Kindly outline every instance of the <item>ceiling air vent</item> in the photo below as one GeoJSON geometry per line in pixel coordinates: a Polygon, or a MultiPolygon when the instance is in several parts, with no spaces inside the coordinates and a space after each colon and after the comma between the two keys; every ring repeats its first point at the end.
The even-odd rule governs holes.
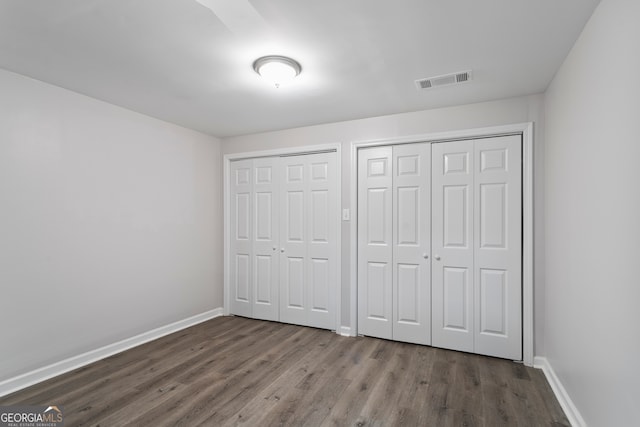
{"type": "Polygon", "coordinates": [[[417,87],[422,90],[425,89],[429,89],[442,86],[446,86],[456,84],[466,83],[472,79],[472,75],[471,70],[464,71],[422,79],[420,79],[415,81],[417,87]]]}

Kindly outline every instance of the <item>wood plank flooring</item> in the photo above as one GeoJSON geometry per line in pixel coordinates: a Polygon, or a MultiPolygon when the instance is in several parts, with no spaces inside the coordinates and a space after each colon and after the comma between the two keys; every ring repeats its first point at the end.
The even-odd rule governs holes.
{"type": "Polygon", "coordinates": [[[63,405],[66,426],[282,426],[538,426],[570,426],[541,371],[509,361],[428,347],[363,337],[342,337],[329,331],[235,317],[219,317],[57,377],[0,399],[0,404],[63,405]]]}

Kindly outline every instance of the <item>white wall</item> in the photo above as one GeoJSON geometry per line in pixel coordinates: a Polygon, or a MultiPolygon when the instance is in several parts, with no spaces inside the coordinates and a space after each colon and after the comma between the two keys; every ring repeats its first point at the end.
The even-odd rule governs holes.
{"type": "Polygon", "coordinates": [[[222,277],[221,146],[217,139],[12,73],[0,70],[0,381],[16,375],[211,309],[222,306],[222,277]]]}
{"type": "MultiPolygon", "coordinates": [[[[541,191],[543,187],[544,130],[543,95],[535,95],[482,103],[349,121],[222,139],[224,154],[341,142],[342,146],[342,175],[343,179],[342,194],[342,207],[347,208],[350,202],[350,143],[354,141],[370,140],[510,124],[527,122],[531,121],[535,122],[535,201],[536,205],[535,240],[536,247],[535,278],[535,353],[541,355],[543,339],[538,333],[542,333],[544,293],[542,243],[544,237],[543,230],[543,200],[541,191]]],[[[350,227],[354,222],[343,223],[342,270],[342,325],[350,327],[349,296],[350,270],[356,261],[350,259],[350,227]]]]}
{"type": "Polygon", "coordinates": [[[548,360],[587,424],[591,426],[620,426],[637,425],[640,415],[640,279],[638,269],[640,258],[640,138],[637,127],[640,119],[640,3],[636,0],[602,0],[546,93],[546,319],[545,350],[548,360]]]}

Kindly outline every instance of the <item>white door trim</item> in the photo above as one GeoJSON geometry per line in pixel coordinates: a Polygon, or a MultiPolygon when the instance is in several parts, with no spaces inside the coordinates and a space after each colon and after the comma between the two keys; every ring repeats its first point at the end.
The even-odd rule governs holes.
{"type": "MultiPolygon", "coordinates": [[[[526,122],[517,124],[415,135],[374,140],[352,141],[350,149],[351,158],[350,177],[350,208],[353,221],[350,230],[350,241],[354,242],[350,248],[350,257],[353,266],[357,259],[357,181],[358,149],[366,147],[419,142],[440,142],[450,140],[473,139],[514,134],[522,134],[523,146],[522,190],[523,206],[523,263],[522,267],[523,277],[523,363],[528,366],[533,366],[534,325],[533,296],[533,255],[534,251],[533,230],[533,122],[526,122]]],[[[357,269],[352,267],[350,273],[350,331],[352,335],[357,335],[357,269]]]]}
{"type": "MultiPolygon", "coordinates": [[[[338,212],[341,212],[342,198],[342,175],[341,143],[329,143],[318,145],[246,152],[225,154],[223,158],[223,176],[224,248],[223,252],[224,284],[223,307],[224,315],[230,315],[230,257],[230,186],[229,177],[231,161],[251,158],[266,157],[276,157],[286,155],[300,155],[331,151],[336,151],[337,193],[338,212]]],[[[342,226],[341,215],[336,215],[337,239],[337,274],[338,280],[336,292],[336,333],[341,333],[341,310],[342,282],[341,270],[342,226]]]]}

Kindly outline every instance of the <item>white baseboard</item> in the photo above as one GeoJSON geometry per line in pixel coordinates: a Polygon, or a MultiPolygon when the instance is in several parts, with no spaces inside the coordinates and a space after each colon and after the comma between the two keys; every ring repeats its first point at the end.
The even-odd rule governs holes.
{"type": "Polygon", "coordinates": [[[68,358],[52,364],[0,382],[0,397],[4,396],[30,386],[105,358],[129,349],[189,327],[223,315],[223,308],[218,308],[166,325],[94,350],[68,358]]]}
{"type": "Polygon", "coordinates": [[[353,336],[351,332],[351,328],[350,327],[340,326],[338,330],[336,331],[339,335],[344,336],[350,337],[353,336]]]}
{"type": "Polygon", "coordinates": [[[540,369],[544,372],[545,376],[570,423],[574,427],[586,427],[587,425],[565,389],[546,357],[535,356],[534,359],[534,367],[540,369]]]}

